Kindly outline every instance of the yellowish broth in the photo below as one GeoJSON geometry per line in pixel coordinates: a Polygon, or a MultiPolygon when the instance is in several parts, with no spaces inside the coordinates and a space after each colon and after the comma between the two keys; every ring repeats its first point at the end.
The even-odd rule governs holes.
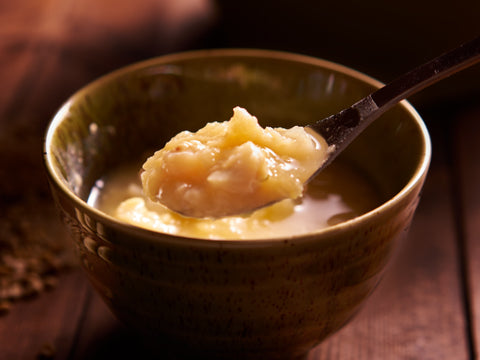
{"type": "Polygon", "coordinates": [[[162,205],[150,201],[144,196],[140,179],[139,167],[135,165],[117,170],[100,179],[92,190],[89,200],[91,205],[120,220],[137,226],[160,232],[195,238],[240,240],[245,239],[257,239],[300,235],[343,222],[370,211],[379,205],[382,200],[375,188],[363,174],[345,163],[336,160],[309,183],[304,196],[296,200],[288,199],[246,215],[225,217],[217,219],[202,219],[185,217],[171,211],[162,205]]]}

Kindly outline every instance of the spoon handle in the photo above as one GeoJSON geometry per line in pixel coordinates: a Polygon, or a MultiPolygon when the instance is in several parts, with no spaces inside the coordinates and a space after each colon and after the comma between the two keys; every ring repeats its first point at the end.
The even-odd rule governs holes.
{"type": "Polygon", "coordinates": [[[309,126],[323,136],[329,145],[336,145],[323,167],[331,161],[362,131],[372,122],[403,99],[447,77],[480,61],[480,36],[408,72],[349,107],[334,115],[318,121],[309,126]]]}

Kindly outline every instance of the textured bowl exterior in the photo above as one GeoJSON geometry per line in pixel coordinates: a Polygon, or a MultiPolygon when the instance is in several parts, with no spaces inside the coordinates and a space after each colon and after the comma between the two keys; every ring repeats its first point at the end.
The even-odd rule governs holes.
{"type": "Polygon", "coordinates": [[[343,227],[327,235],[318,234],[298,239],[288,239],[272,243],[260,241],[254,244],[210,242],[176,244],[169,239],[147,240],[133,248],[121,244],[139,240],[137,235],[127,234],[120,229],[112,228],[82,209],[73,207],[56,197],[63,206],[63,217],[70,226],[84,268],[92,283],[118,318],[138,330],[157,337],[155,341],[180,344],[182,349],[188,347],[193,355],[199,351],[226,358],[252,356],[257,354],[261,358],[291,358],[302,355],[348,321],[375,287],[397,241],[405,234],[413,215],[418,196],[417,189],[401,203],[359,226],[343,227]]]}
{"type": "MultiPolygon", "coordinates": [[[[122,321],[145,335],[159,346],[169,345],[185,354],[200,354],[213,358],[229,358],[291,359],[305,356],[311,348],[348,322],[376,286],[397,244],[407,232],[417,205],[430,160],[430,148],[428,134],[416,112],[405,102],[397,117],[412,125],[399,140],[410,142],[412,150],[399,154],[398,164],[392,168],[387,177],[379,176],[377,180],[385,183],[386,192],[392,191],[387,202],[365,215],[334,227],[295,237],[241,241],[190,239],[152,232],[120,223],[86,204],[83,184],[93,182],[98,171],[83,170],[104,167],[107,162],[100,152],[85,155],[86,149],[79,151],[75,144],[85,145],[90,124],[86,119],[95,114],[94,108],[76,113],[72,121],[71,105],[94,92],[95,87],[85,90],[70,101],[70,111],[60,111],[49,130],[46,143],[46,163],[53,195],[65,222],[69,227],[83,267],[91,282],[116,316],[122,321]],[[74,168],[73,163],[82,170],[74,170],[88,180],[73,182],[69,169],[74,168]],[[88,167],[83,160],[78,165],[73,159],[80,153],[82,159],[88,158],[88,167]],[[57,130],[68,120],[75,125],[66,126],[70,132],[57,130]],[[70,135],[72,126],[87,135],[70,135]],[[62,157],[67,148],[74,155],[67,159],[62,157]],[[397,167],[409,174],[398,175],[393,173],[397,167]],[[83,139],[79,143],[69,137],[83,139]]],[[[362,156],[361,162],[372,156],[367,148],[381,141],[374,129],[367,144],[359,144],[351,157],[362,156]]],[[[293,59],[291,54],[244,51],[252,57],[256,56],[267,62],[270,57],[293,59]]],[[[374,81],[352,71],[345,76],[347,85],[349,76],[373,88],[379,85],[374,81]]],[[[327,63],[294,56],[292,66],[303,61],[313,61],[313,67],[323,68],[327,63]]],[[[172,62],[168,58],[160,58],[142,65],[146,68],[172,62]]],[[[103,79],[100,83],[119,81],[126,69],[103,79]]],[[[372,172],[378,172],[384,162],[369,161],[372,172]]],[[[218,57],[227,54],[231,63],[232,52],[225,50],[213,54],[218,57]]],[[[182,125],[166,126],[168,136],[182,125]]],[[[345,73],[351,71],[331,64],[336,72],[345,73]]],[[[115,148],[119,142],[112,140],[105,148],[115,148]]],[[[213,53],[207,52],[201,54],[202,61],[213,53]]],[[[358,95],[355,91],[345,102],[358,95]]],[[[381,125],[376,132],[385,132],[381,125]]],[[[96,121],[101,124],[101,116],[96,121]]]]}

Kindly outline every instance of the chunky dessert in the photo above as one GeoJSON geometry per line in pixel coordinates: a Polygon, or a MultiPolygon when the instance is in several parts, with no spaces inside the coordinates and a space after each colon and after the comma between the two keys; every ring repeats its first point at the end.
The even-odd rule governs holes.
{"type": "Polygon", "coordinates": [[[233,116],[229,121],[208,123],[205,127],[194,133],[187,131],[181,132],[173,138],[160,150],[147,160],[143,166],[144,171],[141,176],[145,196],[151,203],[160,203],[181,214],[194,217],[220,217],[239,214],[250,213],[256,209],[280,200],[289,198],[294,199],[302,196],[305,182],[310,178],[325,160],[328,149],[326,142],[320,137],[307,132],[303,127],[297,126],[290,129],[278,128],[261,128],[256,118],[240,107],[235,107],[233,116]]]}

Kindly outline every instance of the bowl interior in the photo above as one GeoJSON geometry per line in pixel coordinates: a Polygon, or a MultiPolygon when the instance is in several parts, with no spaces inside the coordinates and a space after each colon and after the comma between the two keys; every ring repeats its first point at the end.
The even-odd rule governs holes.
{"type": "MultiPolygon", "coordinates": [[[[82,89],[71,98],[56,115],[48,131],[45,147],[47,167],[57,181],[64,184],[76,196],[85,202],[96,180],[105,175],[105,171],[129,162],[141,162],[153,151],[160,148],[173,136],[183,130],[195,131],[209,122],[229,120],[234,106],[241,106],[257,117],[262,126],[280,126],[307,125],[350,105],[380,86],[375,80],[347,68],[324,61],[297,55],[266,51],[248,50],[219,50],[193,52],[154,59],[119,70],[102,78],[82,89]]],[[[428,151],[428,135],[418,114],[405,102],[385,114],[366,130],[341,156],[364,171],[380,190],[386,200],[403,189],[425,163],[428,151]]]]}

